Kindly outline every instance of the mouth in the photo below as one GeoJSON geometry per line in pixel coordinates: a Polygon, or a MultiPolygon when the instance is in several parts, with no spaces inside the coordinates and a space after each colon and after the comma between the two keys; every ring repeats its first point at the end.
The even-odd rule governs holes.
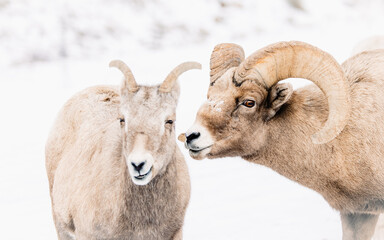
{"type": "Polygon", "coordinates": [[[213,145],[205,147],[204,148],[198,149],[189,148],[189,151],[193,153],[198,153],[202,151],[211,147],[213,145]]]}
{"type": "Polygon", "coordinates": [[[210,152],[210,148],[213,146],[212,145],[202,148],[198,149],[188,148],[189,149],[189,153],[191,157],[197,159],[201,159],[205,158],[206,155],[210,152]]]}
{"type": "Polygon", "coordinates": [[[149,171],[147,173],[138,175],[139,176],[134,176],[134,178],[138,180],[142,180],[146,178],[152,171],[152,167],[153,168],[152,166],[149,171]]]}

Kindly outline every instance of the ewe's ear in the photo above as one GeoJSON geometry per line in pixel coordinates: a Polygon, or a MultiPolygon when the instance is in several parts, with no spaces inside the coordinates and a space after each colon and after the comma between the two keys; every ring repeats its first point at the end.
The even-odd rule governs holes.
{"type": "Polygon", "coordinates": [[[267,112],[265,117],[266,121],[267,121],[274,117],[275,115],[283,105],[284,104],[289,100],[293,92],[293,88],[291,84],[289,83],[283,83],[281,84],[277,84],[270,89],[267,100],[267,112]]]}

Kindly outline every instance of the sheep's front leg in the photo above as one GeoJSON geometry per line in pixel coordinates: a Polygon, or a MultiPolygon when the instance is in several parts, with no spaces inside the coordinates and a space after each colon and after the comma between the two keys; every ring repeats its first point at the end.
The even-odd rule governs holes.
{"type": "Polygon", "coordinates": [[[76,239],[75,236],[74,232],[71,231],[64,227],[59,227],[61,226],[56,225],[58,238],[60,240],[74,240],[76,239]]]}
{"type": "Polygon", "coordinates": [[[368,214],[358,213],[341,213],[341,218],[343,234],[343,240],[371,240],[374,233],[375,228],[379,215],[368,214]]]}
{"type": "Polygon", "coordinates": [[[183,234],[182,229],[180,229],[174,234],[176,235],[174,235],[172,240],[182,240],[183,238],[183,234]]]}
{"type": "Polygon", "coordinates": [[[75,240],[74,234],[73,236],[72,234],[65,231],[61,231],[59,232],[58,233],[58,239],[61,240],[75,240]]]}
{"type": "Polygon", "coordinates": [[[54,222],[56,227],[58,238],[60,240],[75,240],[75,233],[70,228],[69,230],[68,224],[65,223],[58,220],[55,213],[53,213],[54,222]]]}

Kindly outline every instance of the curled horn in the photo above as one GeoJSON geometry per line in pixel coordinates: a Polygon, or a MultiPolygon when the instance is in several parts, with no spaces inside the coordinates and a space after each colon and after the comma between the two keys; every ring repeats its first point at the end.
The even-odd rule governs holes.
{"type": "Polygon", "coordinates": [[[196,62],[186,62],[182,63],[176,67],[171,71],[163,82],[160,86],[159,91],[162,92],[170,92],[175,82],[180,75],[185,72],[192,69],[201,69],[201,64],[196,62]]]}
{"type": "Polygon", "coordinates": [[[237,67],[244,59],[244,52],[241,46],[231,43],[223,43],[215,46],[212,52],[210,60],[210,85],[212,86],[216,80],[220,77],[229,69],[233,67],[237,67]]]}
{"type": "Polygon", "coordinates": [[[109,67],[115,67],[119,69],[124,75],[124,80],[122,88],[127,87],[130,92],[137,92],[139,88],[137,85],[137,84],[131,70],[130,69],[123,61],[119,60],[114,60],[110,62],[109,67]]]}
{"type": "Polygon", "coordinates": [[[312,142],[316,144],[326,143],[334,139],[344,128],[348,120],[351,108],[349,97],[349,85],[346,79],[344,72],[341,67],[331,55],[313,46],[302,42],[293,41],[289,42],[281,42],[270,45],[252,54],[244,61],[240,65],[236,70],[235,75],[235,79],[238,84],[247,79],[251,79],[256,81],[268,90],[279,81],[288,78],[304,78],[309,80],[316,84],[322,91],[327,98],[329,109],[329,113],[328,118],[323,127],[318,132],[311,136],[312,142]]]}

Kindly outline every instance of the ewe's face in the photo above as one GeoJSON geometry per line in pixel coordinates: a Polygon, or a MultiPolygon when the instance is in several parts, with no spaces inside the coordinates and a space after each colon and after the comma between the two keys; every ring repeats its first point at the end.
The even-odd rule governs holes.
{"type": "Polygon", "coordinates": [[[266,135],[264,113],[264,100],[267,96],[267,91],[252,81],[244,81],[239,87],[232,81],[233,77],[234,69],[230,69],[209,88],[207,100],[201,107],[198,112],[195,122],[191,128],[186,132],[187,140],[185,144],[188,149],[191,156],[196,159],[224,157],[229,156],[241,156],[248,155],[253,153],[262,146],[266,135]]]}
{"type": "Polygon", "coordinates": [[[121,125],[123,133],[123,152],[132,181],[138,185],[144,185],[149,183],[156,175],[161,174],[165,171],[166,167],[170,161],[176,145],[175,140],[175,114],[179,91],[178,85],[169,93],[159,93],[158,86],[150,87],[142,86],[135,94],[127,91],[122,91],[122,95],[121,112],[125,120],[121,125]]]}

